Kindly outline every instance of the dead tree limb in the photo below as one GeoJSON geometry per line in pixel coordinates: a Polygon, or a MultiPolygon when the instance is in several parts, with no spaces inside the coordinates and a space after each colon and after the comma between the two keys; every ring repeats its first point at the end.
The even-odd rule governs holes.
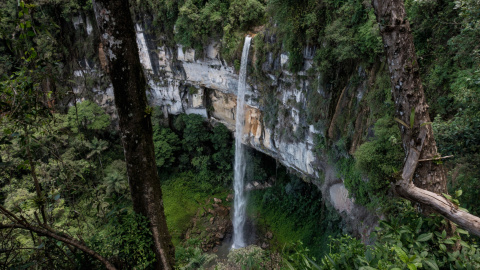
{"type": "Polygon", "coordinates": [[[34,226],[30,224],[25,225],[19,224],[0,224],[0,229],[12,228],[21,229],[32,231],[38,234],[52,238],[62,242],[66,244],[71,245],[75,247],[103,263],[107,269],[112,270],[116,270],[116,267],[106,259],[96,252],[89,248],[83,243],[77,240],[65,235],[61,235],[41,227],[34,226]]]}
{"type": "Polygon", "coordinates": [[[57,232],[48,226],[43,224],[34,225],[28,222],[24,219],[20,218],[8,210],[4,207],[0,205],[0,213],[4,214],[7,218],[13,222],[13,223],[6,224],[0,223],[0,229],[21,229],[37,233],[37,234],[55,239],[64,243],[68,246],[69,245],[73,246],[89,255],[98,260],[109,270],[116,270],[115,266],[106,259],[82,242],[77,240],[70,236],[57,232]]]}
{"type": "Polygon", "coordinates": [[[391,81],[393,98],[395,105],[397,117],[402,138],[402,144],[406,154],[406,158],[401,178],[396,184],[396,191],[401,196],[419,204],[425,213],[438,212],[450,220],[473,234],[480,236],[480,218],[458,209],[449,200],[437,194],[447,193],[446,184],[446,172],[442,165],[432,161],[431,157],[439,156],[430,121],[428,113],[428,107],[419,73],[419,69],[412,35],[409,23],[407,19],[403,0],[372,0],[372,5],[375,11],[387,58],[391,81]],[[405,125],[400,123],[410,123],[405,125]]]}

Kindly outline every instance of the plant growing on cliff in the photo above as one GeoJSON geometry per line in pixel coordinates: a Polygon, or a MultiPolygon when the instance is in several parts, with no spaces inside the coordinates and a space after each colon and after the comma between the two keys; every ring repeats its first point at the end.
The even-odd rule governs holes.
{"type": "Polygon", "coordinates": [[[389,200],[389,193],[391,181],[395,180],[395,175],[400,169],[400,165],[403,159],[403,152],[400,143],[400,138],[397,126],[391,117],[387,116],[378,120],[374,128],[375,135],[371,140],[364,143],[354,152],[355,161],[351,160],[345,160],[341,161],[341,173],[344,179],[345,185],[354,198],[357,203],[374,208],[378,208],[381,204],[385,208],[385,204],[378,201],[382,201],[389,200]],[[365,177],[361,178],[362,173],[365,177]]]}
{"type": "Polygon", "coordinates": [[[175,25],[175,40],[179,43],[189,48],[194,48],[199,52],[214,38],[220,38],[222,46],[222,57],[231,63],[237,58],[240,57],[242,40],[245,32],[254,26],[263,23],[265,4],[263,1],[255,0],[235,0],[231,1],[221,0],[196,1],[190,0],[186,0],[178,9],[179,13],[175,25]]]}
{"type": "Polygon", "coordinates": [[[297,254],[295,258],[284,256],[287,266],[291,266],[290,269],[362,269],[366,270],[373,269],[460,269],[477,269],[480,265],[480,253],[476,243],[471,239],[466,231],[457,228],[455,236],[449,236],[444,229],[444,223],[440,217],[434,216],[423,218],[418,215],[408,201],[398,201],[394,212],[386,220],[382,221],[371,236],[375,243],[367,247],[359,240],[347,235],[330,239],[330,252],[316,261],[307,249],[297,248],[297,254]],[[458,243],[462,246],[459,250],[453,247],[458,243]]]}

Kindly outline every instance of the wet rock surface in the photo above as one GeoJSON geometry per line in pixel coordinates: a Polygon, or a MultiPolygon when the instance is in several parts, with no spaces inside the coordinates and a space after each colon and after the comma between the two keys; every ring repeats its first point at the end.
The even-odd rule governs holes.
{"type": "Polygon", "coordinates": [[[231,235],[233,229],[230,217],[230,208],[229,204],[224,204],[222,199],[212,198],[207,200],[203,206],[198,210],[196,215],[193,219],[192,226],[185,234],[185,239],[198,239],[201,241],[200,245],[201,249],[205,252],[211,251],[218,247],[226,237],[227,235],[231,235]]]}

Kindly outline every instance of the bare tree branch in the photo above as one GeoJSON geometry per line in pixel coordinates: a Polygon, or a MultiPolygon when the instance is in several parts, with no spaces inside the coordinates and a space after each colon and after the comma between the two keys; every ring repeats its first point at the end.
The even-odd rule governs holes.
{"type": "Polygon", "coordinates": [[[40,235],[49,237],[55,239],[64,243],[68,245],[71,245],[75,247],[103,263],[108,270],[116,270],[115,266],[106,259],[99,254],[88,247],[83,243],[66,235],[56,233],[41,227],[30,225],[32,224],[4,224],[0,223],[0,229],[5,229],[9,228],[22,229],[35,232],[40,235]]]}
{"type": "Polygon", "coordinates": [[[14,214],[1,205],[0,206],[0,212],[4,214],[4,215],[14,223],[6,224],[0,223],[0,229],[12,228],[21,229],[27,230],[31,232],[35,232],[40,235],[46,236],[60,241],[65,243],[68,247],[70,245],[75,247],[93,257],[103,263],[107,269],[112,270],[117,269],[109,261],[91,249],[82,242],[77,240],[70,236],[57,232],[51,228],[46,224],[39,223],[39,226],[32,225],[23,218],[19,218],[14,214]]]}

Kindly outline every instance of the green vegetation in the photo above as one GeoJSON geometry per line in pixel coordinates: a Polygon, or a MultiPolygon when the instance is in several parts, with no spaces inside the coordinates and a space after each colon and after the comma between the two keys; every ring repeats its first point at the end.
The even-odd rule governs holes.
{"type": "Polygon", "coordinates": [[[191,171],[181,173],[179,174],[174,174],[165,179],[162,185],[165,213],[170,234],[172,235],[174,245],[178,246],[182,240],[187,229],[191,227],[191,220],[202,206],[204,201],[213,196],[218,197],[226,197],[222,191],[211,192],[214,190],[219,190],[209,185],[201,184],[202,179],[191,171]]]}
{"type": "Polygon", "coordinates": [[[203,48],[215,39],[221,40],[221,46],[222,57],[231,63],[240,58],[241,50],[241,46],[245,33],[254,27],[262,24],[265,20],[265,9],[266,1],[262,0],[210,0],[206,1],[190,0],[175,1],[167,0],[160,1],[142,1],[137,4],[137,13],[150,13],[153,19],[153,25],[152,29],[146,29],[158,35],[165,35],[169,38],[165,41],[171,46],[176,42],[188,48],[193,48],[202,53],[203,48]]]}
{"type": "Polygon", "coordinates": [[[457,228],[454,235],[447,235],[445,228],[445,221],[439,216],[422,217],[416,213],[411,205],[407,202],[398,202],[396,209],[386,220],[382,221],[371,236],[374,241],[374,245],[366,246],[358,240],[347,235],[339,238],[333,239],[330,244],[330,252],[325,256],[317,260],[309,255],[308,251],[298,248],[295,260],[289,259],[288,264],[297,269],[430,269],[477,269],[480,265],[480,255],[477,244],[471,239],[466,231],[457,228]],[[456,249],[455,245],[461,245],[461,250],[456,249]]]}
{"type": "MultiPolygon", "coordinates": [[[[55,114],[49,119],[43,119],[46,125],[27,129],[28,134],[21,130],[13,130],[14,126],[8,121],[2,121],[2,145],[0,149],[3,170],[0,174],[1,195],[0,203],[13,213],[32,218],[40,203],[31,178],[31,167],[26,153],[20,149],[30,147],[37,177],[46,197],[42,199],[47,209],[47,222],[54,228],[62,228],[63,233],[81,236],[87,245],[105,257],[128,268],[150,269],[154,256],[150,249],[151,239],[146,218],[134,213],[130,199],[125,164],[118,136],[115,131],[109,130],[111,120],[105,121],[103,109],[93,102],[78,103],[78,111],[82,111],[85,121],[79,126],[71,113],[76,107],[70,109],[69,114],[61,115],[55,114]],[[89,123],[102,123],[94,128],[89,123]],[[95,117],[88,112],[94,112],[99,116],[95,117]],[[31,140],[25,145],[26,138],[31,140]]],[[[186,231],[191,225],[191,221],[204,201],[212,196],[226,198],[226,189],[223,185],[231,180],[232,160],[232,141],[230,133],[221,123],[210,129],[201,117],[194,115],[180,115],[177,123],[181,122],[179,136],[169,128],[155,124],[155,142],[157,154],[168,153],[159,168],[162,173],[163,198],[167,220],[175,245],[180,246],[186,231]],[[195,160],[200,157],[211,157],[210,163],[198,165],[195,160]],[[172,158],[173,154],[188,157],[183,161],[172,158]],[[180,164],[185,169],[178,171],[180,164]],[[191,149],[192,155],[187,154],[191,149]]],[[[45,236],[32,237],[26,230],[9,235],[9,241],[1,243],[3,249],[7,242],[18,246],[33,246],[35,251],[15,249],[0,258],[7,260],[9,267],[45,266],[45,262],[40,259],[48,255],[55,260],[48,263],[50,269],[68,268],[73,265],[90,268],[98,268],[98,262],[76,250],[71,250],[61,242],[56,242],[45,236]]],[[[0,222],[6,221],[6,217],[1,215],[0,222]]]]}
{"type": "Polygon", "coordinates": [[[217,257],[215,254],[211,254],[203,253],[199,246],[199,242],[198,239],[188,239],[186,242],[186,247],[180,246],[176,248],[176,261],[179,269],[192,270],[199,269],[203,269],[204,265],[209,263],[217,257]]]}
{"type": "MultiPolygon", "coordinates": [[[[0,149],[3,170],[0,176],[1,193],[0,202],[12,213],[25,216],[27,222],[35,222],[33,214],[43,204],[46,210],[46,223],[53,228],[62,228],[63,233],[70,235],[80,235],[88,243],[106,256],[120,256],[126,265],[146,265],[153,259],[149,247],[148,237],[142,235],[149,231],[145,229],[145,220],[132,212],[126,184],[125,163],[119,159],[123,159],[121,148],[113,145],[119,145],[119,138],[105,129],[101,130],[102,140],[95,137],[91,140],[87,139],[90,130],[71,129],[66,115],[54,115],[50,118],[41,120],[47,124],[25,130],[9,130],[15,127],[8,121],[2,121],[2,133],[3,143],[0,149]],[[37,178],[42,187],[44,197],[37,197],[32,176],[37,178]],[[28,153],[21,149],[30,149],[31,160],[28,153]],[[134,246],[139,247],[133,252],[134,246]]],[[[1,256],[7,262],[8,267],[23,267],[27,265],[34,267],[47,267],[43,258],[49,255],[51,259],[47,264],[50,269],[68,268],[73,264],[80,266],[92,267],[98,264],[77,250],[71,250],[63,243],[44,236],[34,236],[26,231],[18,231],[12,237],[12,242],[25,247],[33,247],[33,250],[25,249],[17,249],[1,256]]],[[[95,111],[103,110],[92,102],[95,111]]],[[[6,217],[1,215],[0,220],[5,223],[6,217]]]]}
{"type": "Polygon", "coordinates": [[[352,61],[360,61],[373,62],[377,54],[382,53],[381,41],[372,8],[366,6],[360,1],[320,1],[316,0],[290,1],[283,1],[275,0],[269,2],[267,8],[269,15],[273,17],[278,26],[276,30],[283,45],[290,57],[288,67],[292,72],[297,72],[303,68],[303,51],[306,46],[319,46],[316,55],[316,62],[319,72],[332,79],[335,68],[340,68],[342,64],[352,63],[352,61]]]}
{"type": "Polygon", "coordinates": [[[454,155],[454,158],[445,160],[446,167],[451,171],[449,185],[450,192],[460,189],[465,191],[460,200],[473,214],[480,214],[477,201],[479,195],[478,182],[480,178],[478,149],[480,134],[479,112],[480,108],[480,57],[477,43],[480,39],[480,15],[477,11],[480,7],[478,1],[460,1],[441,1],[429,2],[407,1],[408,13],[412,22],[416,48],[431,110],[431,116],[435,119],[433,126],[441,156],[454,155]],[[433,27],[441,24],[443,27],[433,27]]]}
{"type": "Polygon", "coordinates": [[[73,132],[77,134],[79,130],[89,131],[88,130],[96,131],[105,129],[106,127],[110,125],[110,119],[109,115],[105,113],[103,109],[99,107],[96,103],[87,100],[83,102],[79,103],[75,106],[70,107],[67,116],[67,121],[73,132]]]}
{"type": "MultiPolygon", "coordinates": [[[[418,269],[475,269],[480,267],[480,258],[476,241],[459,228],[454,235],[447,235],[448,228],[439,217],[420,217],[409,204],[394,199],[390,189],[402,166],[403,156],[398,125],[395,121],[387,65],[382,57],[382,45],[372,7],[366,2],[358,0],[203,0],[130,1],[136,18],[155,38],[156,46],[182,44],[184,49],[195,48],[200,56],[207,45],[216,40],[221,46],[221,58],[238,69],[244,35],[255,33],[251,79],[258,87],[260,105],[263,111],[263,125],[272,130],[281,125],[281,134],[271,134],[290,140],[301,140],[309,124],[321,132],[315,142],[317,154],[328,157],[356,202],[387,217],[375,232],[369,247],[350,236],[337,237],[343,229],[340,219],[315,187],[263,160],[253,157],[254,171],[251,180],[262,182],[276,175],[273,188],[252,191],[249,212],[261,229],[273,232],[272,250],[283,251],[284,266],[300,269],[418,269]],[[297,110],[303,120],[294,135],[289,128],[289,111],[278,101],[281,94],[276,85],[270,85],[270,74],[280,81],[285,74],[278,66],[282,52],[290,56],[286,68],[293,74],[294,82],[281,82],[304,92],[306,103],[289,100],[288,105],[297,110]],[[305,48],[314,50],[312,66],[303,74],[305,48]],[[363,97],[353,96],[357,88],[362,88],[363,97]],[[358,128],[356,118],[361,113],[361,117],[358,128]]],[[[133,212],[120,137],[104,109],[96,104],[89,93],[76,96],[79,84],[88,90],[109,85],[101,69],[98,54],[98,35],[90,1],[44,0],[31,5],[13,0],[0,2],[0,206],[32,224],[48,224],[51,228],[81,240],[104,257],[126,269],[150,269],[153,258],[147,219],[133,212]],[[73,71],[85,70],[85,62],[94,63],[98,73],[71,78],[73,71]],[[92,34],[83,30],[87,21],[92,24],[92,34]],[[71,21],[80,23],[76,29],[71,21]],[[42,188],[37,192],[36,181],[42,188]]],[[[480,215],[480,207],[477,202],[480,195],[480,49],[480,4],[473,0],[406,1],[407,12],[412,26],[420,69],[441,154],[455,156],[443,161],[449,171],[449,191],[463,190],[463,195],[456,199],[473,214],[480,215]]],[[[232,178],[233,147],[231,132],[222,123],[212,126],[197,115],[178,115],[168,123],[155,109],[154,114],[154,142],[156,163],[161,176],[167,222],[177,249],[178,266],[185,269],[198,269],[214,258],[201,250],[198,239],[184,239],[193,217],[203,211],[202,204],[212,196],[226,198],[232,178]]],[[[40,234],[1,228],[0,233],[0,259],[7,269],[101,269],[99,263],[78,250],[40,234]]],[[[253,247],[230,254],[224,266],[242,264],[251,269],[260,269],[273,261],[271,253],[253,247]]],[[[0,224],[11,222],[2,213],[0,224]]],[[[198,90],[190,85],[188,92],[193,95],[198,90]]]]}
{"type": "MultiPolygon", "coordinates": [[[[250,195],[250,203],[248,211],[250,216],[254,217],[258,225],[264,232],[269,231],[273,232],[274,238],[271,242],[273,250],[282,251],[286,254],[291,253],[294,248],[294,244],[298,241],[303,242],[305,246],[309,248],[315,256],[320,256],[326,253],[328,249],[328,235],[333,236],[338,235],[341,231],[340,217],[331,206],[326,205],[321,193],[315,185],[306,183],[299,178],[286,172],[283,166],[274,171],[271,167],[266,173],[266,175],[276,175],[274,187],[262,190],[253,190],[250,195]]],[[[268,164],[265,160],[254,171],[255,175],[263,173],[258,168],[269,168],[268,164]]],[[[253,159],[259,159],[258,156],[253,159]]]]}
{"type": "Polygon", "coordinates": [[[112,211],[106,216],[109,220],[105,228],[88,240],[96,250],[106,257],[115,256],[125,267],[133,269],[149,269],[152,262],[155,261],[155,256],[150,248],[151,242],[150,232],[147,218],[141,215],[135,213],[130,209],[123,208],[123,209],[112,211]]]}
{"type": "Polygon", "coordinates": [[[221,123],[217,124],[213,128],[209,128],[203,118],[199,115],[194,114],[190,115],[183,114],[178,116],[174,119],[172,128],[162,126],[158,123],[154,123],[154,142],[156,154],[157,165],[167,172],[190,171],[194,172],[200,178],[199,182],[225,186],[229,185],[233,176],[233,151],[232,136],[229,130],[221,123]]]}
{"type": "MultiPolygon", "coordinates": [[[[367,205],[373,208],[378,207],[383,204],[376,200],[387,201],[391,196],[387,197],[391,182],[395,182],[395,176],[399,174],[400,166],[404,156],[400,136],[397,125],[390,116],[378,120],[375,125],[374,131],[375,137],[361,145],[354,154],[355,162],[355,168],[345,169],[341,171],[345,173],[345,185],[349,191],[351,191],[357,202],[363,205],[367,205]],[[359,175],[355,175],[355,171],[364,173],[368,180],[362,179],[359,175]]],[[[341,167],[350,165],[347,161],[343,161],[341,167]]]]}

